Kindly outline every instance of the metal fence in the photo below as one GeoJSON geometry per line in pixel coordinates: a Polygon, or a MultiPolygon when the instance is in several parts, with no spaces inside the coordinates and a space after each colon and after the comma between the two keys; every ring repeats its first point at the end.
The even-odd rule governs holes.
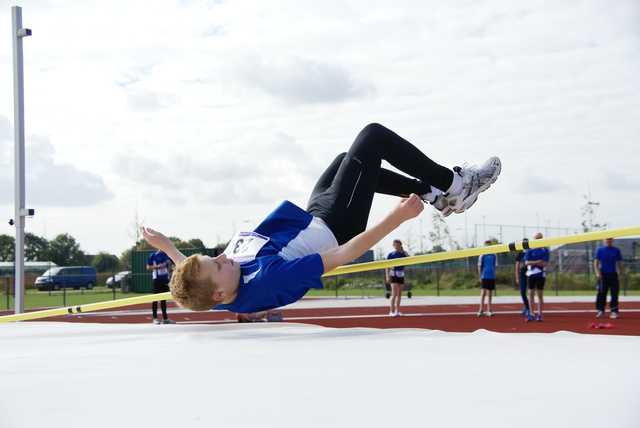
{"type": "MultiPolygon", "coordinates": [[[[432,263],[421,266],[406,266],[405,271],[405,280],[412,283],[412,287],[425,288],[436,291],[438,297],[441,291],[480,288],[480,283],[477,268],[477,259],[462,266],[438,266],[438,263],[432,263]]],[[[568,264],[561,265],[548,265],[545,290],[557,294],[561,291],[586,291],[595,293],[596,281],[592,263],[568,264]]],[[[385,269],[379,269],[370,271],[348,274],[327,278],[323,281],[326,289],[336,290],[336,295],[347,284],[363,284],[374,288],[386,284],[385,269]]],[[[624,273],[620,288],[620,293],[626,296],[629,290],[640,290],[640,262],[632,263],[626,262],[624,266],[624,273]]],[[[515,264],[499,265],[496,270],[497,293],[507,289],[519,290],[519,286],[516,280],[515,264]]]]}
{"type": "MultiPolygon", "coordinates": [[[[90,294],[96,296],[96,302],[116,299],[126,297],[126,293],[150,293],[152,289],[151,275],[146,269],[146,261],[150,252],[138,252],[134,264],[137,268],[122,283],[120,288],[107,288],[105,284],[108,278],[113,278],[118,272],[98,274],[96,287],[92,290],[81,289],[75,290],[64,288],[60,290],[36,291],[35,280],[39,275],[25,275],[25,283],[27,290],[26,301],[33,295],[47,295],[52,297],[50,306],[72,306],[80,295],[90,294]]],[[[426,288],[435,291],[436,296],[448,290],[473,289],[479,287],[476,261],[470,260],[456,265],[433,263],[406,267],[406,279],[413,284],[414,289],[426,288]]],[[[596,279],[593,272],[591,263],[569,264],[550,265],[547,274],[546,292],[558,294],[566,290],[576,290],[595,293],[596,279]]],[[[326,289],[335,290],[337,298],[339,290],[344,290],[344,284],[362,283],[366,286],[383,289],[386,280],[384,269],[355,273],[332,277],[328,277],[323,280],[326,289]]],[[[640,290],[640,263],[624,262],[624,273],[620,294],[626,296],[629,290],[640,290]]],[[[503,290],[518,289],[515,279],[515,264],[500,264],[497,269],[497,295],[503,290]]],[[[14,275],[5,274],[0,277],[0,310],[12,310],[14,298],[14,275]]]]}

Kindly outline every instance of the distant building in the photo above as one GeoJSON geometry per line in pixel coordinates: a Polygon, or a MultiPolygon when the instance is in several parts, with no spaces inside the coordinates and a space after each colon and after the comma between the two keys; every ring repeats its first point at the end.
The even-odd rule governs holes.
{"type": "Polygon", "coordinates": [[[359,264],[363,263],[372,262],[374,261],[374,252],[373,250],[369,250],[366,252],[361,256],[356,259],[352,262],[347,264],[359,264]]]}
{"type": "MultiPolygon", "coordinates": [[[[48,261],[24,261],[24,270],[25,274],[29,275],[38,275],[43,273],[47,270],[53,267],[57,267],[56,263],[48,261]]],[[[15,272],[14,262],[0,262],[0,275],[5,276],[13,276],[15,272]]]]}

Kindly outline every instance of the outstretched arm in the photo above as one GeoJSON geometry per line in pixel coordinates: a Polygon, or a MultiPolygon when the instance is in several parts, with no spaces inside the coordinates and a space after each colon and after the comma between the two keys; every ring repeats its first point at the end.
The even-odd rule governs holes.
{"type": "Polygon", "coordinates": [[[176,264],[179,264],[187,258],[174,246],[174,245],[166,236],[159,232],[152,229],[141,226],[140,230],[145,240],[154,247],[165,252],[176,264]]]}
{"type": "Polygon", "coordinates": [[[324,272],[326,273],[355,259],[363,254],[387,235],[398,227],[404,222],[419,215],[424,209],[424,203],[417,195],[413,194],[408,198],[402,199],[384,219],[384,220],[377,225],[359,234],[346,243],[333,249],[320,253],[324,266],[324,272]]]}

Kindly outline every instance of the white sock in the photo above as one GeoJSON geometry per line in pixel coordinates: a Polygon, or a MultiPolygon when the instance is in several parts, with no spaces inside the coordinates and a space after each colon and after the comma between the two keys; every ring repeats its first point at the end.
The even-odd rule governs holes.
{"type": "Polygon", "coordinates": [[[452,183],[449,188],[445,193],[454,193],[454,194],[458,192],[462,189],[463,183],[462,176],[455,172],[453,174],[453,179],[452,183]]]}
{"type": "Polygon", "coordinates": [[[442,194],[442,192],[438,189],[431,186],[431,191],[428,193],[424,195],[423,200],[425,200],[430,203],[432,203],[436,200],[437,196],[442,194]]]}

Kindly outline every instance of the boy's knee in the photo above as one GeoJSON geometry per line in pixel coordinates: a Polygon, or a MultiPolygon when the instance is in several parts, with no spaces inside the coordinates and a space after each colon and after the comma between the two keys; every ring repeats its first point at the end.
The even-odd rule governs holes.
{"type": "Polygon", "coordinates": [[[378,123],[370,123],[363,128],[363,131],[370,132],[381,132],[386,129],[384,126],[378,123]]]}

